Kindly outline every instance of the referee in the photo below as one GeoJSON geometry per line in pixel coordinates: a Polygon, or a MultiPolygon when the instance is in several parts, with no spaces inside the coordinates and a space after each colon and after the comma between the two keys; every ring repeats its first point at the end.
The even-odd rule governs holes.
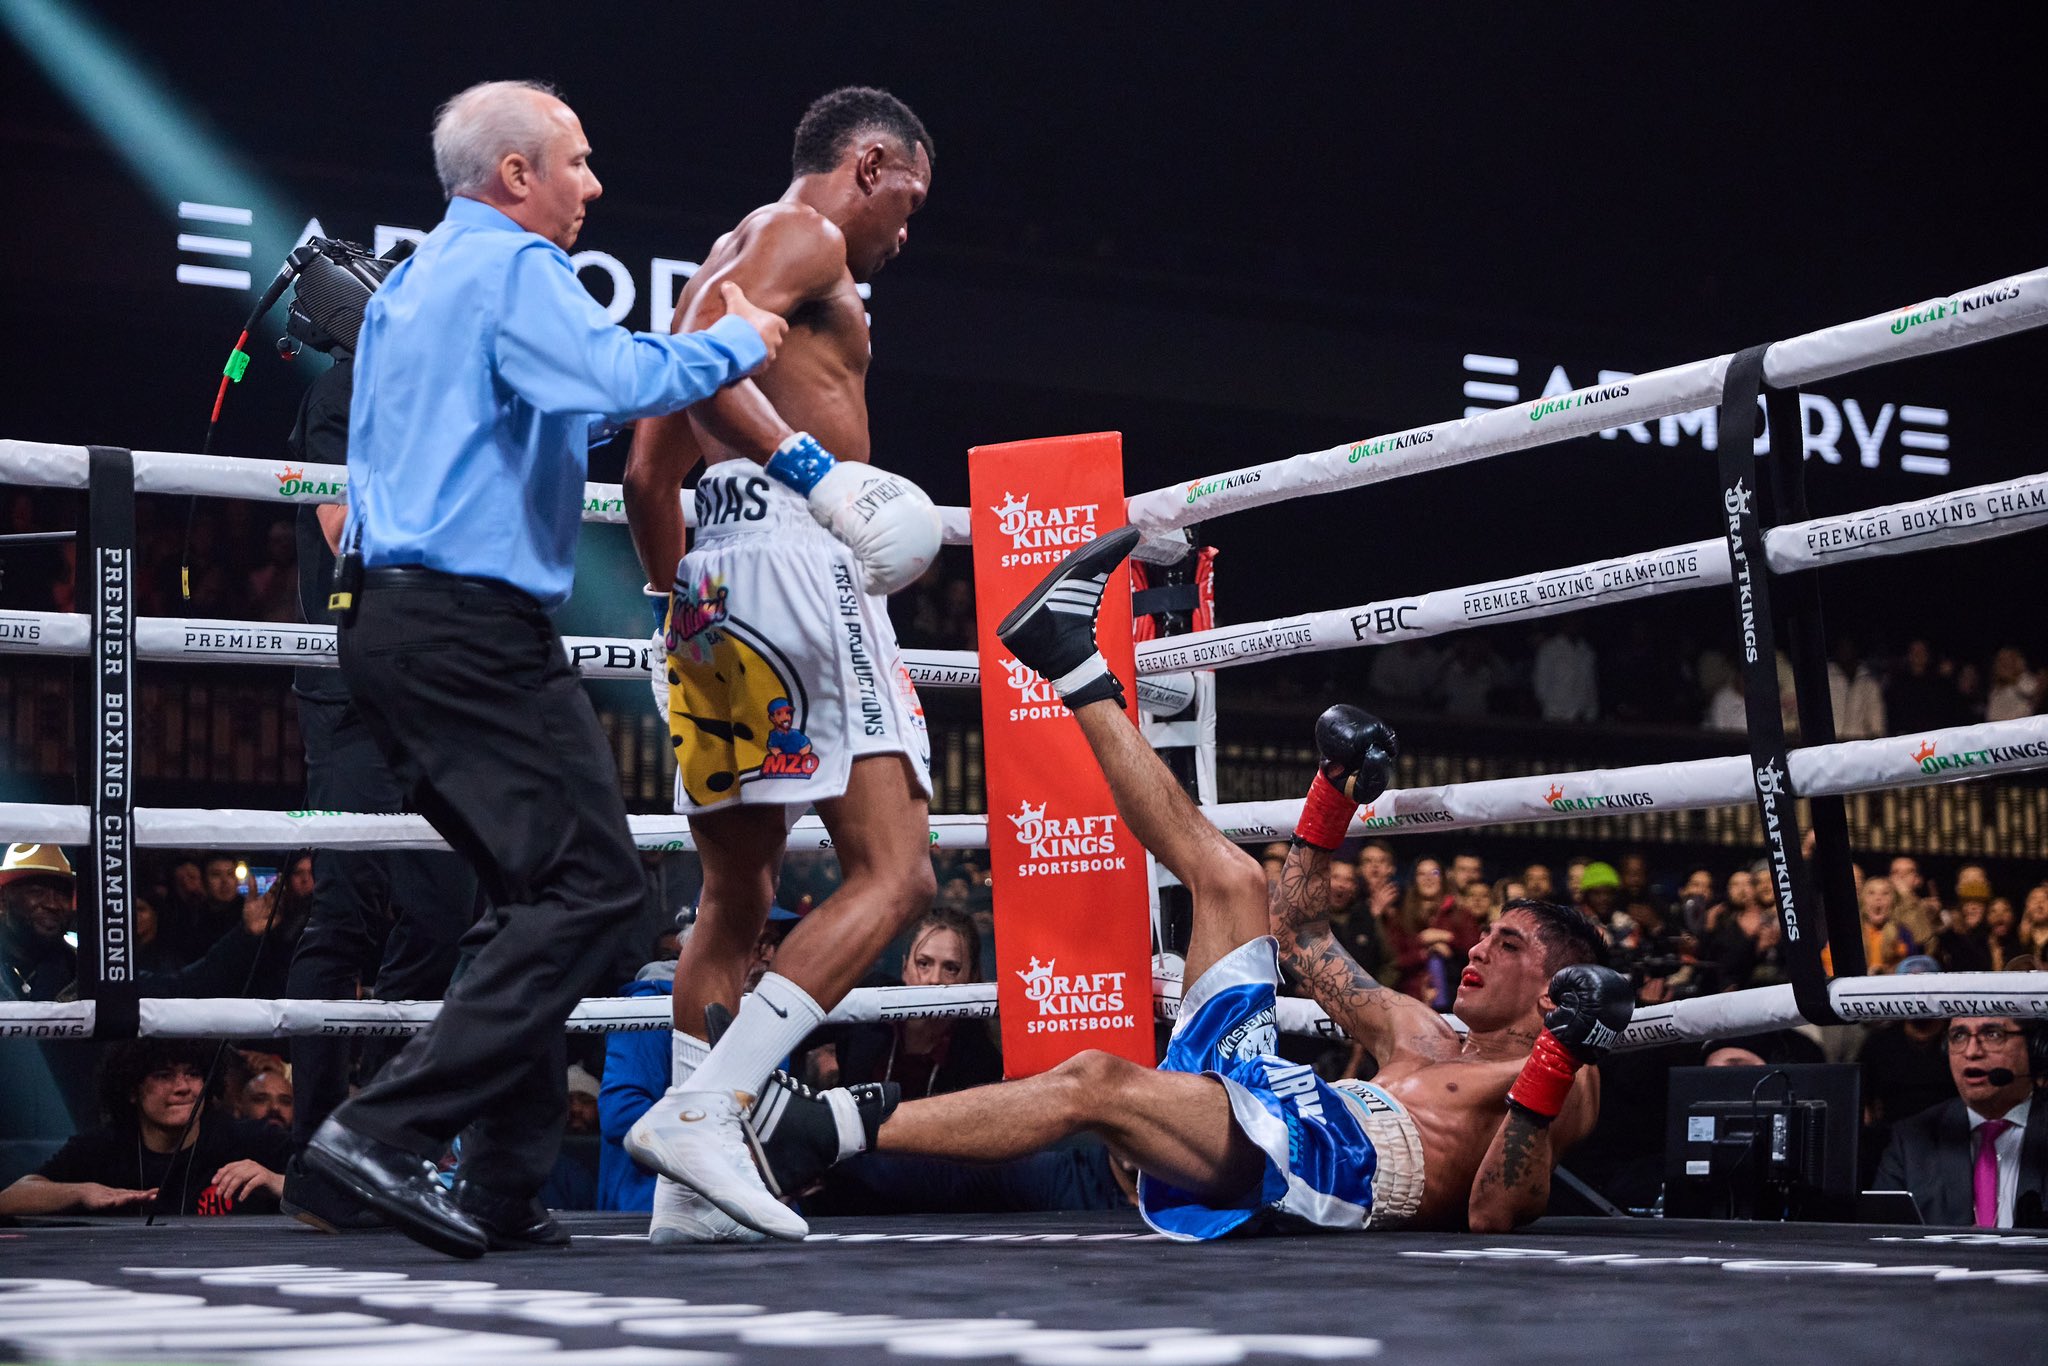
{"type": "Polygon", "coordinates": [[[343,565],[360,556],[361,590],[338,635],[341,669],[366,725],[418,810],[475,867],[493,908],[469,942],[483,947],[449,991],[438,1020],[313,1134],[305,1161],[423,1243],[455,1256],[568,1242],[535,1197],[554,1160],[566,1116],[564,1018],[607,964],[612,934],[638,914],[643,884],[607,742],[548,615],[570,596],[592,426],[681,409],[766,364],[787,325],[726,285],[727,316],[698,334],[635,334],[613,325],[579,284],[567,254],[600,187],[579,120],[545,85],[492,81],[466,89],[440,109],[432,136],[437,171],[450,205],[443,220],[369,301],[359,341],[348,456],[350,492],[343,565]],[[465,1129],[461,1167],[449,1193],[433,1177],[435,1161],[465,1129]]]}

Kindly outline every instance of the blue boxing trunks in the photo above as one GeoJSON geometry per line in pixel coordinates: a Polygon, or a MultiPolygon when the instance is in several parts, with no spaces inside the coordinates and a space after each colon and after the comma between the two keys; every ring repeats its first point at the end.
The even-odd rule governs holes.
{"type": "Polygon", "coordinates": [[[1260,1183],[1232,1205],[1215,1206],[1146,1174],[1139,1179],[1139,1208],[1150,1227],[1177,1241],[1210,1240],[1230,1234],[1310,1228],[1355,1230],[1398,1227],[1414,1217],[1423,1192],[1423,1158],[1419,1134],[1406,1109],[1380,1088],[1361,1082],[1325,1083],[1307,1065],[1290,1063],[1276,1055],[1275,996],[1279,976],[1275,940],[1266,936],[1243,944],[1210,967],[1186,994],[1161,1070],[1216,1076],[1226,1089],[1235,1122],[1266,1156],[1260,1183]]]}

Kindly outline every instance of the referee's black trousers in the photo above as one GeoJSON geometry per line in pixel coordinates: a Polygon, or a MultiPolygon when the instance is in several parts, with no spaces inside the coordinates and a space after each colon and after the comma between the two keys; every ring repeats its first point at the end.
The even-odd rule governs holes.
{"type": "Polygon", "coordinates": [[[552,1168],[566,1116],[564,1020],[576,1001],[593,989],[641,907],[643,884],[608,741],[546,612],[528,595],[503,584],[418,570],[370,570],[354,621],[339,633],[339,661],[357,708],[417,810],[475,867],[492,907],[464,944],[482,947],[448,992],[440,1016],[335,1116],[361,1133],[434,1159],[464,1130],[463,1175],[492,1190],[523,1197],[537,1190],[552,1168]]]}

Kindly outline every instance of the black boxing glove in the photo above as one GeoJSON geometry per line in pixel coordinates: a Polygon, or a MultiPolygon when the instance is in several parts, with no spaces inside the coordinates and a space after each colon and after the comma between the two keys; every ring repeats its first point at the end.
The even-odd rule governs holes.
{"type": "Polygon", "coordinates": [[[1341,844],[1358,805],[1374,800],[1387,788],[1399,750],[1396,735],[1383,721],[1356,707],[1341,703],[1328,708],[1318,719],[1314,733],[1319,759],[1317,778],[1313,779],[1294,838],[1319,849],[1333,850],[1341,844]]]}
{"type": "Polygon", "coordinates": [[[1620,973],[1594,964],[1575,964],[1559,970],[1552,978],[1548,990],[1554,1004],[1519,1075],[1508,1094],[1509,1102],[1547,1125],[1563,1108],[1578,1068],[1604,1059],[1632,1018],[1634,1002],[1630,981],[1620,973]]]}

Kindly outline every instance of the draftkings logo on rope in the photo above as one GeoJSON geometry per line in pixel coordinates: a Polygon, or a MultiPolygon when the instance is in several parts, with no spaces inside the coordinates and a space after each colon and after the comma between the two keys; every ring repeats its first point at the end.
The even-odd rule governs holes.
{"type": "Polygon", "coordinates": [[[1029,496],[1006,494],[1001,506],[991,509],[999,519],[998,532],[1010,540],[1011,550],[1001,555],[1000,564],[1003,568],[1055,564],[1074,549],[1095,539],[1098,505],[1089,504],[1037,510],[1029,506],[1029,496]]]}
{"type": "MultiPolygon", "coordinates": [[[[1855,398],[1834,398],[1808,390],[1798,394],[1801,452],[1806,459],[1872,469],[1890,466],[1909,474],[1950,475],[1948,408],[1855,398]]],[[[1633,372],[1598,368],[1594,387],[1587,389],[1561,363],[1551,365],[1536,395],[1527,394],[1523,378],[1545,373],[1543,365],[1505,356],[1469,352],[1463,356],[1465,416],[1470,417],[1504,407],[1532,401],[1531,421],[1626,394],[1633,372]]],[[[1637,444],[1717,450],[1719,414],[1712,407],[1645,422],[1629,423],[1599,432],[1602,440],[1629,439],[1637,444]]],[[[1759,455],[1770,449],[1767,415],[1760,410],[1759,455]]],[[[1916,311],[1901,318],[1919,318],[1916,311]]]]}
{"type": "Polygon", "coordinates": [[[344,496],[347,490],[346,482],[330,482],[306,479],[304,468],[292,468],[287,464],[276,476],[279,484],[278,495],[286,498],[344,496]]]}
{"type": "Polygon", "coordinates": [[[1026,1000],[1037,1007],[1037,1017],[1027,1023],[1027,1033],[1049,1033],[1131,1027],[1135,1017],[1125,1013],[1125,972],[1057,975],[1057,958],[1042,962],[1034,955],[1026,968],[1016,973],[1025,983],[1026,1000]]]}
{"type": "Polygon", "coordinates": [[[1018,843],[1024,847],[1021,875],[1035,876],[1117,870],[1125,867],[1125,857],[1118,848],[1116,815],[1108,814],[1065,817],[1047,815],[1048,804],[1043,802],[1035,807],[1021,799],[1018,812],[1009,816],[1018,843]]]}
{"type": "Polygon", "coordinates": [[[1932,740],[1923,741],[1910,757],[1922,774],[1931,775],[1980,767],[2013,764],[2032,764],[2048,758],[2048,742],[2032,741],[1943,754],[1932,740]]]}
{"type": "Polygon", "coordinates": [[[1646,791],[1615,793],[1598,793],[1581,796],[1570,796],[1561,784],[1552,782],[1542,798],[1547,806],[1558,812],[1578,812],[1617,809],[1642,809],[1656,806],[1654,795],[1646,791]]]}

